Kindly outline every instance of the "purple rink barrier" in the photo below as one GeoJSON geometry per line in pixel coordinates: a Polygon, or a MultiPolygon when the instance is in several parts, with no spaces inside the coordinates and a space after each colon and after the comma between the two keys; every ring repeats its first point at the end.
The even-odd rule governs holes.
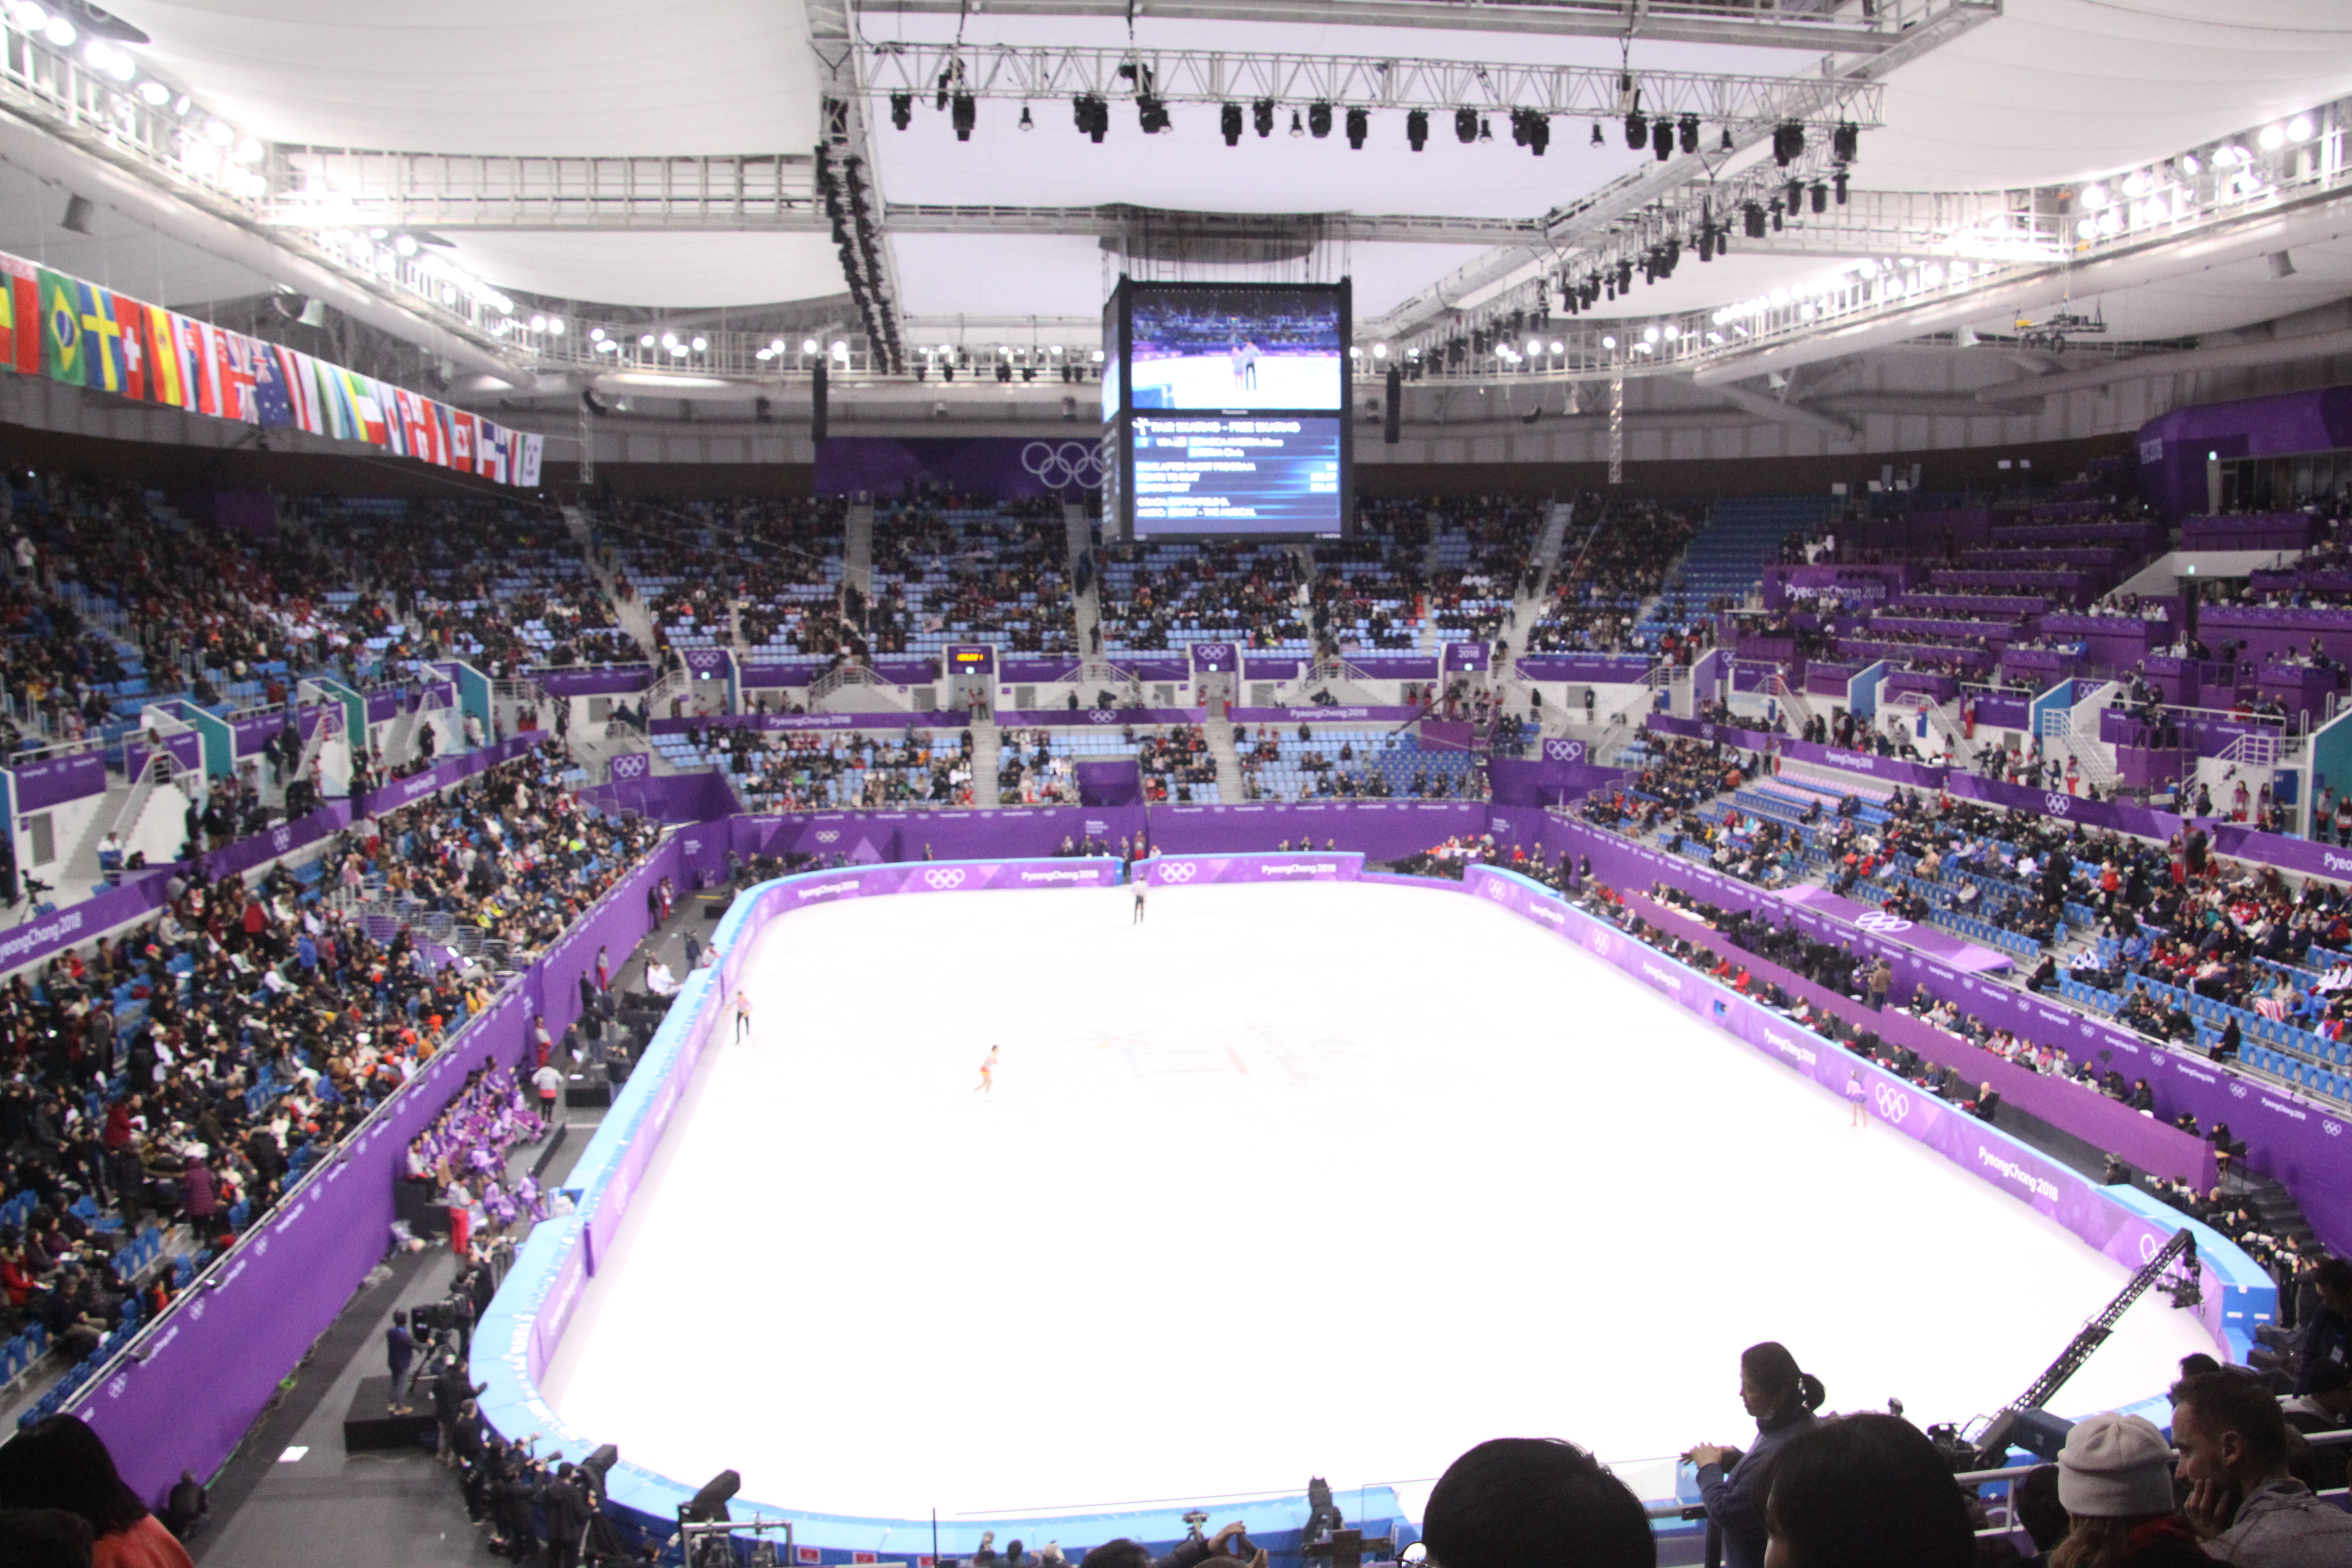
{"type": "Polygon", "coordinates": [[[648,727],[653,735],[679,734],[693,731],[751,729],[765,731],[857,731],[902,732],[910,728],[920,730],[960,730],[970,725],[970,716],[957,710],[919,712],[877,711],[830,713],[754,713],[715,715],[703,718],[655,718],[648,727]]]}
{"type": "Polygon", "coordinates": [[[103,750],[90,751],[11,766],[15,784],[15,807],[19,815],[105,793],[109,786],[109,774],[103,750]]]}
{"type": "Polygon", "coordinates": [[[158,868],[147,872],[130,874],[121,887],[0,931],[0,974],[37,963],[122,924],[144,919],[163,908],[169,868],[158,868]]]}
{"type": "Polygon", "coordinates": [[[1297,881],[1354,881],[1361,879],[1365,857],[1357,853],[1308,853],[1255,854],[1229,857],[1158,856],[1145,863],[1148,884],[1154,887],[1297,881]]]}
{"type": "Polygon", "coordinates": [[[2276,1289],[2262,1268],[2224,1238],[2160,1205],[2130,1202],[1993,1128],[1583,912],[1528,879],[1481,866],[1469,868],[1461,890],[1546,928],[1641,980],[1688,1011],[1736,1037],[1842,1099],[1849,1072],[1859,1072],[1868,1088],[1873,1115],[1947,1157],[1954,1165],[2053,1219],[2098,1251],[2131,1270],[2140,1267],[2179,1227],[2196,1230],[2204,1297],[2197,1316],[2226,1359],[2241,1360],[2255,1324],[2274,1319],[2276,1289]]]}
{"type": "Polygon", "coordinates": [[[1570,655],[1537,654],[1521,657],[1514,666],[1515,679],[1530,681],[1547,681],[1590,685],[1614,684],[1642,684],[1649,670],[1649,659],[1641,656],[1570,655]]]}
{"type": "Polygon", "coordinates": [[[730,847],[741,856],[803,854],[829,859],[837,856],[853,865],[941,859],[1042,858],[1055,856],[1066,839],[1075,843],[1090,837],[1106,845],[1146,834],[1147,817],[1141,807],[1038,806],[932,812],[836,812],[741,815],[726,824],[730,847]]]}
{"type": "Polygon", "coordinates": [[[2216,823],[2211,826],[2211,852],[2223,858],[2254,860],[2276,865],[2284,870],[2338,882],[2352,882],[2352,848],[2339,848],[2305,840],[2261,832],[2240,824],[2216,823]]]}
{"type": "Polygon", "coordinates": [[[1368,860],[1394,861],[1431,849],[1452,837],[1472,837],[1489,831],[1490,811],[1483,802],[1347,802],[1152,807],[1150,814],[1151,842],[1163,854],[1228,854],[1274,851],[1279,844],[1299,840],[1363,855],[1368,860]]]}
{"type": "Polygon", "coordinates": [[[2007,955],[1964,941],[1924,924],[1914,922],[1847,899],[1812,884],[1801,884],[1772,895],[1788,903],[1822,913],[1844,925],[1885,936],[1963,973],[1980,973],[2010,967],[2007,955]]]}
{"type": "Polygon", "coordinates": [[[396,1181],[410,1141],[436,1116],[469,1070],[487,1062],[520,1060],[535,1011],[559,1034],[578,1014],[576,976],[601,946],[626,954],[646,931],[646,890],[677,868],[680,849],[674,840],[618,882],[556,943],[379,1107],[331,1157],[320,1162],[68,1405],[104,1436],[126,1480],[143,1500],[157,1503],[184,1468],[208,1477],[224,1462],[315,1339],[331,1324],[388,1247],[396,1181]]]}
{"type": "Polygon", "coordinates": [[[2352,1254],[2352,1120],[2343,1111],[2143,1037],[2126,1028],[1983,976],[1968,975],[1872,935],[1801,914],[1757,888],[1584,824],[1552,816],[1543,841],[1554,854],[1563,847],[1592,859],[1596,879],[1622,889],[1664,880],[1725,908],[1789,911],[1818,937],[1889,957],[1895,968],[1894,999],[1910,999],[1917,988],[2036,1043],[2063,1047],[2075,1061],[2149,1082],[2157,1117],[2168,1122],[2186,1111],[2204,1126],[2225,1121],[2248,1145],[2247,1165],[2288,1185],[2323,1242],[2338,1254],[2352,1254]]]}
{"type": "Polygon", "coordinates": [[[1424,717],[1425,710],[1413,706],[1305,705],[1274,708],[1233,708],[1226,716],[1236,724],[1293,726],[1299,724],[1401,724],[1424,717]]]}
{"type": "Polygon", "coordinates": [[[654,682],[654,673],[648,665],[615,665],[605,667],[538,670],[528,675],[552,697],[560,699],[602,695],[634,695],[648,689],[654,682]]]}
{"type": "MultiPolygon", "coordinates": [[[[540,1433],[544,1453],[576,1462],[597,1447],[601,1436],[574,1429],[549,1406],[536,1385],[614,1243],[707,1049],[723,1037],[730,999],[761,930],[793,910],[852,899],[914,893],[1114,885],[1118,874],[1115,861],[1092,860],[948,862],[812,874],[764,883],[734,901],[713,936],[716,966],[690,973],[637,1068],[583,1152],[570,1182],[582,1192],[576,1215],[536,1226],[474,1335],[471,1374],[489,1385],[479,1401],[482,1414],[503,1434],[540,1433]]],[[[1172,1509],[1127,1513],[1013,1521],[960,1519],[940,1524],[940,1550],[969,1555],[983,1529],[1059,1540],[1076,1549],[1120,1536],[1169,1545],[1187,1533],[1181,1513],[1172,1509]]],[[[929,1541],[930,1521],[852,1517],[737,1500],[740,1510],[793,1519],[799,1563],[872,1562],[887,1542],[929,1541]]],[[[625,1456],[608,1475],[608,1511],[630,1525],[667,1535],[701,1477],[680,1480],[631,1463],[625,1456]]],[[[1304,1498],[1250,1502],[1251,1522],[1270,1515],[1269,1527],[1253,1531],[1276,1542],[1306,1520],[1304,1498]]],[[[1392,1492],[1370,1492],[1365,1529],[1381,1530],[1400,1514],[1392,1492]]]]}
{"type": "Polygon", "coordinates": [[[738,814],[742,808],[726,775],[713,767],[667,775],[623,777],[625,764],[632,761],[630,752],[614,757],[613,781],[581,791],[582,796],[604,809],[641,814],[671,824],[715,821],[738,814]]]}
{"type": "Polygon", "coordinates": [[[2203,1192],[2216,1180],[2212,1145],[2168,1124],[2134,1111],[2091,1087],[2023,1068],[1961,1037],[1948,1034],[1895,1007],[1877,1012],[1755,954],[1734,949],[1701,920],[1630,889],[1618,889],[1624,902],[1654,925],[1734,959],[1758,980],[1776,984],[1790,994],[1836,1014],[1856,1028],[1874,1029],[1888,1043],[1911,1048],[1933,1065],[1953,1067],[1971,1084],[1990,1082],[2007,1103],[2148,1172],[2189,1177],[2203,1192]]]}
{"type": "Polygon", "coordinates": [[[1162,709],[1082,707],[1078,709],[999,710],[994,716],[1000,728],[1123,729],[1130,725],[1141,731],[1173,725],[1197,725],[1203,721],[1206,710],[1196,708],[1162,709]]]}

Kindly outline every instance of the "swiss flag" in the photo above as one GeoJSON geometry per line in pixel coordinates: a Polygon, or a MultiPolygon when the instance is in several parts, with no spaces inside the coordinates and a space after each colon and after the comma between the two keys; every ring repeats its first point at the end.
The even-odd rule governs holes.
{"type": "Polygon", "coordinates": [[[860,1551],[853,1551],[851,1562],[855,1564],[869,1564],[878,1563],[878,1554],[873,1552],[860,1551]]]}
{"type": "Polygon", "coordinates": [[[811,1546],[801,1545],[794,1548],[795,1562],[799,1563],[814,1564],[821,1562],[820,1549],[811,1546]]]}
{"type": "Polygon", "coordinates": [[[451,412],[450,466],[468,469],[474,467],[476,423],[475,416],[468,412],[459,410],[451,412]]]}

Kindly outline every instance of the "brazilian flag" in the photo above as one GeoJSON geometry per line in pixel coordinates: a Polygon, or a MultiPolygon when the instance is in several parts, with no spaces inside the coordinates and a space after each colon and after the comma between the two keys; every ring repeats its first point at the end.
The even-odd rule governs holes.
{"type": "Polygon", "coordinates": [[[44,371],[52,379],[78,386],[88,384],[88,361],[79,291],[73,279],[44,268],[38,273],[44,371]]]}

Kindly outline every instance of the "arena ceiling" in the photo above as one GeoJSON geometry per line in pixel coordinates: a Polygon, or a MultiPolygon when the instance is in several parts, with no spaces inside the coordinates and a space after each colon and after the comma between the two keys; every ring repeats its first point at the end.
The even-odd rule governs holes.
{"type": "MultiPolygon", "coordinates": [[[[1499,103],[1481,116],[1494,139],[1462,145],[1440,108],[1422,152],[1405,145],[1405,89],[1371,112],[1365,144],[1288,133],[1300,96],[1283,97],[1274,136],[1225,146],[1215,103],[1183,101],[1170,60],[1362,60],[1437,73],[1453,61],[1516,70],[1560,66],[1652,83],[1716,81],[1753,109],[1844,80],[1817,117],[1864,122],[1850,180],[1856,197],[2072,191],[2352,96],[2352,16],[2339,0],[1548,0],[1467,7],[1437,0],[1141,0],[1133,15],[1110,0],[691,1],[654,8],[594,0],[418,1],[392,9],[281,0],[122,0],[120,15],[150,41],[124,46],[130,59],[254,138],[280,149],[355,149],[450,159],[772,159],[802,209],[697,223],[640,211],[559,223],[455,219],[407,225],[459,272],[526,300],[653,315],[828,300],[853,287],[822,217],[807,212],[810,151],[823,139],[864,160],[874,191],[885,294],[917,342],[944,323],[1043,319],[1081,332],[1122,263],[1097,208],[1316,221],[1257,260],[1158,262],[1161,277],[1355,278],[1359,321],[1402,339],[1577,262],[1607,226],[1580,216],[1661,167],[1626,146],[1615,110],[1555,114],[1544,157],[1514,146],[1499,103]],[[1132,96],[1113,100],[1101,144],[1076,131],[1066,89],[1074,59],[1124,57],[1160,60],[1172,128],[1144,135],[1132,96]],[[926,89],[896,130],[888,89],[948,57],[963,62],[977,97],[967,140],[926,89]],[[858,112],[828,126],[820,106],[829,92],[851,97],[858,112]],[[1052,89],[1019,93],[1024,70],[1052,89]]],[[[1995,296],[1915,326],[1999,331],[2057,291],[2135,339],[2176,340],[2268,321],[2352,294],[2352,226],[2326,216],[2293,232],[2294,272],[2275,278],[2259,238],[1995,296]]],[[[21,199],[70,169],[0,136],[0,245],[180,302],[270,281],[267,257],[231,258],[196,228],[112,220],[87,236],[57,228],[57,200],[21,199]]],[[[1827,224],[1749,244],[1597,308],[1602,318],[1709,311],[1806,284],[1899,247],[1827,224]]],[[[1679,189],[1722,188],[1770,156],[1750,125],[1737,153],[1720,155],[1712,118],[1679,189]]],[[[335,223],[278,199],[260,226],[335,223]]],[[[1236,68],[1227,86],[1244,103],[1251,77],[1236,68]]]]}

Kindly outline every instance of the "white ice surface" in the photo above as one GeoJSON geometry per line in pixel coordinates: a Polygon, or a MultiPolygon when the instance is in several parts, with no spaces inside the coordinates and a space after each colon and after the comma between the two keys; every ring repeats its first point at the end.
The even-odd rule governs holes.
{"type": "MultiPolygon", "coordinates": [[[[1967,1418],[2013,1398],[2122,1284],[2125,1271],[2023,1206],[1885,1128],[1851,1131],[1844,1103],[1528,922],[1446,891],[1332,884],[1164,889],[1135,931],[1125,889],[902,896],[793,912],[757,938],[755,1037],[711,1054],[545,1382],[567,1421],[688,1486],[735,1467],[749,1499],[797,1510],[909,1518],[1076,1511],[1152,1500],[1427,1480],[1474,1442],[1501,1435],[1561,1435],[1593,1447],[1655,1496],[1658,1456],[1753,1434],[1735,1395],[1739,1349],[1778,1338],[1828,1384],[1831,1409],[1877,1408],[1898,1394],[1916,1421],[1967,1418]],[[990,1044],[1003,1046],[993,1093],[973,1091],[990,1044]]],[[[2154,1297],[2137,1306],[2058,1403],[2078,1414],[2160,1392],[2182,1353],[2210,1347],[2193,1321],[2154,1297]]]]}

